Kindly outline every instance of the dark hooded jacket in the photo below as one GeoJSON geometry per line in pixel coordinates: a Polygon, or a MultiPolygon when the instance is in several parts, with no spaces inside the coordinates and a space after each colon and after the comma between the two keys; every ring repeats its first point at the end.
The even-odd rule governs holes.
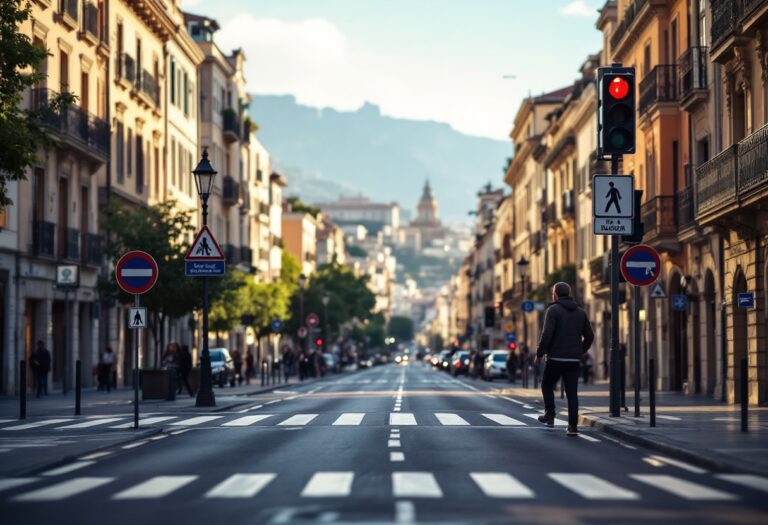
{"type": "Polygon", "coordinates": [[[580,360],[589,349],[594,339],[594,334],[586,312],[577,305],[571,296],[560,298],[547,309],[543,328],[537,350],[537,356],[541,357],[545,355],[552,359],[573,360],[580,360]]]}

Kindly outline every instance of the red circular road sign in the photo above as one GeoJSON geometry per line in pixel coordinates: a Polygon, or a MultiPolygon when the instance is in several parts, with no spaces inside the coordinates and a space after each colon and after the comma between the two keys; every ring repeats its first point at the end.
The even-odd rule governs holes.
{"type": "Polygon", "coordinates": [[[145,293],[151,289],[156,283],[158,276],[158,267],[156,262],[153,257],[144,251],[134,250],[123,254],[117,263],[115,270],[115,276],[117,283],[121,289],[127,293],[137,295],[145,293]]]}
{"type": "Polygon", "coordinates": [[[309,327],[314,328],[318,326],[320,321],[318,315],[314,313],[310,313],[306,318],[306,323],[309,327]]]}
{"type": "Polygon", "coordinates": [[[307,336],[308,332],[307,328],[303,326],[301,328],[300,326],[297,333],[298,337],[303,338],[307,336]]]}
{"type": "Polygon", "coordinates": [[[646,286],[651,284],[657,280],[661,272],[661,261],[659,255],[652,247],[645,245],[637,245],[628,249],[622,257],[620,266],[621,272],[627,282],[635,286],[646,286]]]}

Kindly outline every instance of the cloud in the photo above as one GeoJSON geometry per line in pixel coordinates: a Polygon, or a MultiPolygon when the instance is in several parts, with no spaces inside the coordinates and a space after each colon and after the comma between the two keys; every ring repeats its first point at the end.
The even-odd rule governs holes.
{"type": "Polygon", "coordinates": [[[574,0],[560,10],[560,14],[566,16],[594,18],[596,17],[596,8],[591,7],[583,0],[574,0]]]}

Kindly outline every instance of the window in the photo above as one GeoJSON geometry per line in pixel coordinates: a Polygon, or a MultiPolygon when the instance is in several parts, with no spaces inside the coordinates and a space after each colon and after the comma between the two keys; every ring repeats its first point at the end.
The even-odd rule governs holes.
{"type": "Polygon", "coordinates": [[[129,179],[132,176],[133,160],[133,136],[132,129],[128,127],[127,142],[127,160],[126,158],[127,166],[127,175],[129,179]]]}
{"type": "Polygon", "coordinates": [[[116,132],[116,168],[117,182],[121,185],[124,181],[125,158],[124,151],[124,131],[122,122],[118,122],[116,132]]]}
{"type": "Polygon", "coordinates": [[[645,44],[644,50],[643,77],[648,75],[650,71],[651,67],[651,47],[650,42],[645,44]]]}
{"type": "Polygon", "coordinates": [[[177,175],[176,155],[176,151],[177,145],[174,137],[171,140],[171,185],[176,187],[177,183],[176,179],[177,175]]]}
{"type": "MultiPolygon", "coordinates": [[[[191,168],[193,165],[193,157],[191,152],[189,152],[188,155],[188,166],[187,164],[188,169],[185,174],[189,174],[191,172],[191,168]]],[[[191,197],[193,196],[192,189],[191,181],[189,177],[184,177],[187,182],[188,195],[191,197]]]]}
{"type": "Polygon", "coordinates": [[[158,147],[154,147],[154,162],[155,166],[154,171],[155,194],[159,199],[160,195],[160,185],[161,173],[160,156],[158,147]]]}
{"type": "Polygon", "coordinates": [[[145,160],[144,155],[144,145],[142,136],[140,134],[136,134],[136,179],[135,183],[136,193],[139,194],[143,193],[144,189],[145,160]]]}
{"type": "Polygon", "coordinates": [[[706,12],[706,8],[707,0],[698,0],[698,42],[700,46],[707,46],[707,27],[706,12]]]}
{"type": "Polygon", "coordinates": [[[89,108],[89,74],[86,72],[81,72],[81,89],[80,104],[82,109],[87,112],[89,108]]]}
{"type": "Polygon", "coordinates": [[[60,51],[60,92],[64,93],[69,91],[69,73],[68,66],[69,58],[67,53],[63,51],[60,51]]]}
{"type": "Polygon", "coordinates": [[[184,72],[183,97],[183,110],[185,115],[189,117],[189,80],[186,71],[184,72]]]}
{"type": "Polygon", "coordinates": [[[172,57],[170,63],[170,98],[171,104],[176,104],[176,72],[175,63],[172,57]]]}
{"type": "Polygon", "coordinates": [[[670,52],[667,63],[672,64],[676,63],[678,55],[678,44],[677,40],[678,36],[678,23],[677,19],[672,21],[670,29],[670,52]]]}

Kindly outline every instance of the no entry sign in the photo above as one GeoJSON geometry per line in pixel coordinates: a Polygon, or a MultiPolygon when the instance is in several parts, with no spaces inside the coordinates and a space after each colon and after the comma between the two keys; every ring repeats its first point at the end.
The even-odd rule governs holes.
{"type": "Polygon", "coordinates": [[[658,254],[652,247],[645,245],[637,245],[628,249],[622,257],[620,266],[621,272],[627,282],[635,286],[646,286],[655,282],[660,275],[661,269],[661,262],[658,254]]]}
{"type": "Polygon", "coordinates": [[[120,288],[127,293],[137,295],[145,293],[151,289],[157,281],[158,275],[158,267],[156,262],[151,255],[143,251],[135,250],[126,253],[120,258],[115,268],[115,277],[120,288]]]}

